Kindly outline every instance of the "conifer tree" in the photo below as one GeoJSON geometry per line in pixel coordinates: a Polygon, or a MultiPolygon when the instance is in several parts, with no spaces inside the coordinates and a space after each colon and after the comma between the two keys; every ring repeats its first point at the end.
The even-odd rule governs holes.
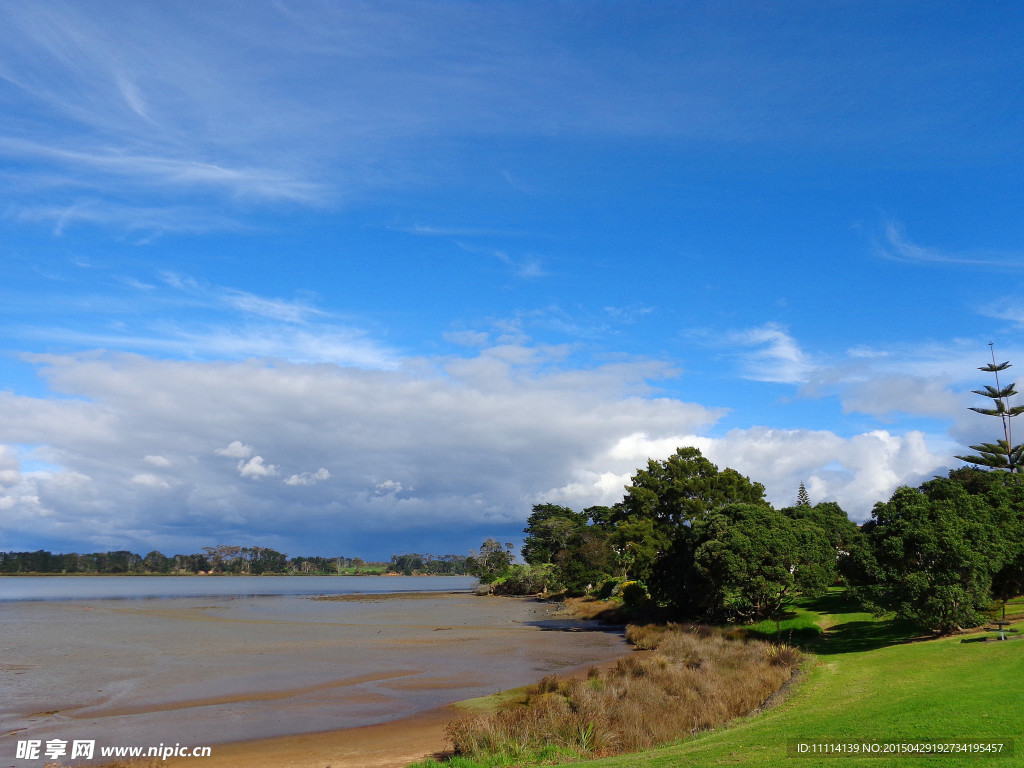
{"type": "Polygon", "coordinates": [[[1004,439],[991,443],[985,443],[969,446],[972,450],[977,451],[977,455],[955,457],[972,464],[1019,473],[1024,462],[1024,444],[1013,445],[1011,419],[1024,412],[1024,406],[1009,406],[1009,398],[1017,394],[1014,382],[1004,387],[1000,383],[999,373],[1011,367],[1010,362],[996,363],[993,344],[989,343],[992,356],[992,363],[978,369],[984,372],[994,373],[996,386],[986,385],[983,390],[973,390],[974,393],[988,398],[993,402],[994,408],[971,407],[970,410],[985,415],[1001,417],[1004,431],[1004,439]]]}
{"type": "Polygon", "coordinates": [[[800,482],[796,502],[796,506],[803,507],[810,507],[811,505],[810,498],[803,482],[800,482]]]}

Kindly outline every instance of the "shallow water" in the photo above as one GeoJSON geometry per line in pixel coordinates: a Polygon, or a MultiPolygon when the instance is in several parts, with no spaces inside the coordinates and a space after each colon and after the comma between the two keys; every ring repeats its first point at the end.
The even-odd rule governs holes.
{"type": "Polygon", "coordinates": [[[326,601],[302,596],[185,598],[9,602],[0,604],[0,765],[42,765],[13,759],[18,739],[96,739],[97,747],[168,744],[200,745],[358,726],[398,718],[458,700],[483,695],[535,681],[543,675],[613,658],[628,650],[619,632],[555,631],[582,627],[550,616],[550,605],[523,599],[473,597],[465,594],[405,594],[326,601]]]}
{"type": "Polygon", "coordinates": [[[211,596],[245,596],[342,594],[420,591],[469,591],[476,582],[476,578],[465,576],[419,576],[415,577],[393,576],[7,576],[0,578],[0,602],[32,600],[125,599],[211,596]]]}

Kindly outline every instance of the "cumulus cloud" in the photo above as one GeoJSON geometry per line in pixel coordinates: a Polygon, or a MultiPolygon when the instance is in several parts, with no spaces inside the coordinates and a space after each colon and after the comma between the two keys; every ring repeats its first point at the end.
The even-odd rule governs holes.
{"type": "Polygon", "coordinates": [[[713,424],[724,412],[656,394],[647,382],[675,374],[664,362],[613,363],[580,370],[562,366],[560,349],[502,346],[468,357],[410,361],[395,371],[257,360],[209,362],[161,360],[128,354],[34,357],[55,396],[31,398],[0,392],[0,433],[34,446],[55,471],[30,478],[18,497],[33,495],[54,515],[49,526],[29,525],[13,500],[1,526],[9,540],[53,542],[73,533],[92,537],[98,546],[199,546],[232,538],[304,541],[301,551],[352,547],[344,542],[398,530],[439,537],[473,537],[450,544],[456,552],[478,544],[481,531],[520,531],[533,493],[563,484],[579,468],[596,467],[623,436],[642,432],[655,438],[697,432],[713,424]],[[93,480],[73,489],[58,478],[71,472],[93,480]]]}
{"type": "Polygon", "coordinates": [[[258,478],[274,476],[278,474],[278,466],[265,463],[262,457],[257,455],[246,461],[239,461],[237,467],[239,474],[243,477],[258,478]]]}
{"type": "Polygon", "coordinates": [[[765,486],[768,501],[780,507],[794,504],[799,483],[804,482],[814,502],[835,501],[857,520],[866,520],[875,502],[887,499],[895,488],[904,485],[916,486],[952,464],[947,445],[933,447],[924,433],[913,431],[901,436],[877,430],[847,438],[826,430],[782,430],[759,427],[733,430],[718,438],[687,434],[656,438],[640,433],[624,436],[591,467],[577,469],[571,482],[536,494],[536,501],[546,500],[578,507],[618,502],[637,468],[643,468],[649,458],[662,459],[671,455],[677,447],[694,446],[722,469],[729,466],[765,486]]]}
{"type": "MultiPolygon", "coordinates": [[[[778,506],[791,504],[802,481],[815,501],[835,500],[859,520],[901,484],[914,485],[954,464],[953,455],[963,450],[948,438],[913,429],[902,433],[874,430],[845,435],[823,430],[737,429],[712,437],[708,432],[727,412],[664,395],[650,383],[679,375],[670,364],[646,360],[580,367],[567,363],[565,347],[506,343],[462,357],[408,359],[392,370],[266,361],[177,361],[114,353],[33,357],[55,396],[28,397],[0,391],[0,430],[12,443],[0,453],[0,524],[7,546],[91,537],[96,546],[187,549],[230,539],[271,543],[292,552],[358,551],[357,542],[376,542],[398,530],[419,538],[411,545],[462,551],[478,544],[480,535],[519,533],[532,504],[547,500],[579,508],[619,501],[632,474],[650,458],[665,458],[679,446],[694,445],[721,467],[730,466],[766,486],[769,499],[778,506]],[[20,468],[13,444],[33,445],[33,461],[46,464],[46,471],[27,473],[20,468]]],[[[918,409],[945,413],[952,396],[942,386],[926,387],[917,401],[892,381],[876,386],[864,378],[848,382],[847,407],[882,413],[895,393],[918,409]]],[[[802,361],[780,329],[767,328],[759,337],[792,363],[802,361]]]]}
{"type": "Polygon", "coordinates": [[[12,485],[19,481],[21,476],[20,467],[20,462],[14,450],[4,445],[0,445],[0,485],[12,485]]]}

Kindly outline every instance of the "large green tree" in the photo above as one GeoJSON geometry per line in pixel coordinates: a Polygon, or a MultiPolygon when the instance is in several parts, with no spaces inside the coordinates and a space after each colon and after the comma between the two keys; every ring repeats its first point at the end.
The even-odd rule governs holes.
{"type": "Polygon", "coordinates": [[[974,493],[954,479],[937,479],[924,484],[920,489],[899,488],[888,502],[877,504],[864,530],[870,547],[869,576],[872,583],[858,590],[869,605],[915,620],[936,631],[949,632],[959,627],[974,626],[984,621],[982,613],[990,604],[993,578],[1012,558],[1016,544],[1008,538],[1008,526],[1016,516],[1014,506],[1004,493],[993,486],[990,493],[974,493]]]}
{"type": "Polygon", "coordinates": [[[636,472],[622,502],[614,507],[608,524],[612,531],[612,544],[628,564],[628,574],[635,579],[646,580],[653,574],[657,562],[666,555],[679,537],[685,537],[690,526],[714,509],[728,503],[764,503],[764,487],[732,469],[720,470],[695,447],[682,447],[666,460],[649,460],[647,467],[636,472]]]}
{"type": "Polygon", "coordinates": [[[577,513],[570,508],[553,504],[537,504],[532,507],[532,512],[528,519],[521,551],[524,561],[529,564],[552,563],[559,552],[566,549],[572,539],[587,527],[588,520],[586,513],[577,513]]]}
{"type": "Polygon", "coordinates": [[[826,532],[811,520],[790,517],[766,504],[747,503],[722,505],[694,522],[685,538],[678,539],[671,554],[656,572],[655,592],[678,610],[719,620],[757,620],[777,616],[797,591],[810,595],[820,594],[836,579],[837,553],[826,532]]]}

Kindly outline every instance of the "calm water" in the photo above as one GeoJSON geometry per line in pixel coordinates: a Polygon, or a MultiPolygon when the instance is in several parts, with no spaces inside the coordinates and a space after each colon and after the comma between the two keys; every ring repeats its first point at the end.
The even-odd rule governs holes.
{"type": "Polygon", "coordinates": [[[393,577],[361,576],[179,576],[167,577],[145,576],[20,576],[16,577],[0,577],[0,601],[47,600],[51,601],[222,596],[327,595],[388,593],[397,592],[469,591],[476,582],[475,578],[454,576],[393,577]]]}
{"type": "Polygon", "coordinates": [[[469,587],[473,580],[454,577],[196,577],[0,578],[0,766],[40,767],[42,763],[14,759],[18,739],[96,740],[97,747],[169,744],[211,745],[229,741],[352,727],[399,718],[449,703],[533,682],[546,676],[624,655],[629,649],[620,632],[558,631],[586,626],[553,614],[554,606],[532,600],[431,593],[469,587]],[[319,600],[311,596],[330,593],[343,596],[341,600],[319,600]]]}

